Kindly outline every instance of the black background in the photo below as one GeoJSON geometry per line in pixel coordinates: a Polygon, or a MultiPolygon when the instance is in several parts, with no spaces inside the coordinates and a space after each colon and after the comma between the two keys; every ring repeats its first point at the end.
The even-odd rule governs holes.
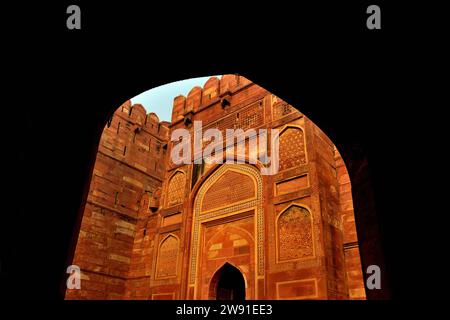
{"type": "MultiPolygon", "coordinates": [[[[207,2],[120,3],[76,1],[61,3],[17,3],[2,9],[2,139],[3,183],[1,215],[1,250],[0,291],[3,299],[46,299],[38,309],[55,306],[85,308],[81,303],[62,304],[61,288],[73,245],[74,232],[79,222],[80,205],[85,198],[98,142],[102,128],[114,109],[126,100],[152,87],[187,78],[229,73],[241,74],[297,107],[329,135],[338,147],[356,146],[367,156],[382,236],[389,282],[389,297],[396,299],[433,299],[447,297],[447,211],[442,204],[446,189],[445,119],[440,112],[449,100],[437,101],[437,95],[445,91],[446,80],[441,61],[446,38],[439,34],[437,14],[444,9],[434,5],[400,3],[335,1],[301,5],[282,1],[272,3],[227,1],[207,2]],[[382,14],[382,30],[366,29],[366,9],[369,4],[379,4],[382,14]],[[66,9],[71,3],[81,6],[82,30],[68,30],[66,9]]],[[[330,310],[353,309],[354,305],[347,303],[338,306],[329,303],[330,310]]],[[[372,313],[386,303],[367,304],[365,312],[372,313]]],[[[133,303],[135,310],[145,310],[145,305],[133,303]]],[[[303,304],[306,309],[315,309],[315,305],[303,304]]],[[[291,305],[291,310],[302,304],[291,305]]]]}

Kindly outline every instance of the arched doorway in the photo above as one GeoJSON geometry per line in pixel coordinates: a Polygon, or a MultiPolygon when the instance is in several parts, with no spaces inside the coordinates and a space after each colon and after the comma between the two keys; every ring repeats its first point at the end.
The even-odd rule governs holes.
{"type": "Polygon", "coordinates": [[[228,263],[226,263],[216,272],[211,280],[209,294],[209,300],[231,300],[238,301],[245,300],[245,281],[243,276],[241,272],[235,267],[228,263]]]}
{"type": "Polygon", "coordinates": [[[213,279],[218,267],[228,263],[239,266],[247,282],[248,289],[246,298],[250,300],[258,299],[258,294],[256,279],[264,277],[264,237],[263,180],[256,166],[245,164],[223,164],[218,167],[209,169],[206,179],[199,182],[199,188],[196,194],[193,206],[193,217],[192,238],[188,284],[192,294],[189,295],[189,299],[210,299],[210,285],[200,280],[205,278],[213,279]],[[235,194],[230,200],[224,199],[223,195],[235,194]]]}

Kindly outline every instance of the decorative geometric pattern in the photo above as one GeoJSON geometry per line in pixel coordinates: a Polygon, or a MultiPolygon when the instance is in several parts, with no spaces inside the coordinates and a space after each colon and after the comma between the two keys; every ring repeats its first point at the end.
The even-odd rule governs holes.
{"type": "Polygon", "coordinates": [[[263,114],[262,101],[260,101],[255,103],[244,109],[237,114],[237,123],[236,127],[244,130],[244,131],[251,128],[255,128],[263,124],[263,114]]]}
{"type": "Polygon", "coordinates": [[[274,120],[277,120],[283,117],[298,111],[292,106],[288,104],[283,102],[284,103],[279,103],[274,105],[273,108],[273,116],[274,120]]]}
{"type": "Polygon", "coordinates": [[[264,214],[263,207],[262,180],[259,171],[253,166],[245,164],[224,164],[206,180],[200,189],[195,200],[194,206],[193,223],[193,230],[192,234],[193,240],[191,248],[190,273],[189,282],[191,285],[195,284],[197,275],[196,273],[199,250],[198,249],[200,232],[200,228],[202,221],[212,218],[219,218],[234,212],[238,212],[244,209],[256,207],[257,239],[257,272],[259,276],[264,276],[264,214]],[[255,200],[244,202],[205,214],[201,214],[201,204],[205,194],[208,190],[210,186],[214,184],[224,173],[231,169],[249,175],[255,178],[257,187],[256,198],[255,200]]]}
{"type": "Polygon", "coordinates": [[[182,203],[184,199],[185,182],[186,180],[184,172],[178,171],[172,177],[169,184],[168,189],[167,205],[168,207],[176,205],[182,203]]]}
{"type": "Polygon", "coordinates": [[[290,207],[280,215],[277,221],[277,227],[278,259],[280,261],[293,260],[313,256],[312,220],[310,212],[306,209],[302,207],[294,205],[290,207]]]}
{"type": "MultiPolygon", "coordinates": [[[[245,131],[251,128],[256,128],[264,124],[263,100],[260,100],[252,104],[239,110],[239,112],[235,112],[204,127],[203,130],[206,130],[212,128],[216,128],[220,130],[222,134],[223,139],[226,140],[226,129],[241,129],[245,131]]],[[[203,141],[203,148],[210,142],[208,141],[203,141]]]]}
{"type": "Polygon", "coordinates": [[[204,196],[202,207],[202,213],[218,207],[221,207],[225,204],[231,204],[248,199],[256,197],[253,180],[247,175],[230,170],[222,175],[208,190],[204,196]]]}
{"type": "Polygon", "coordinates": [[[156,274],[156,278],[167,277],[172,276],[176,276],[176,270],[177,266],[178,254],[179,242],[177,237],[170,235],[164,239],[161,244],[159,250],[157,260],[156,274]]]}
{"type": "Polygon", "coordinates": [[[305,164],[307,163],[305,148],[305,143],[303,130],[299,128],[293,127],[289,127],[281,133],[279,139],[279,169],[280,171],[297,166],[305,164]]]}

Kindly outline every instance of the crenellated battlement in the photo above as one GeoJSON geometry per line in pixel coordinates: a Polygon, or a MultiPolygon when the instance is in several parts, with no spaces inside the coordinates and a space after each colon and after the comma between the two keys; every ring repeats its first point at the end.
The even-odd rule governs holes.
{"type": "Polygon", "coordinates": [[[200,108],[216,101],[221,97],[225,96],[229,93],[248,85],[252,83],[252,82],[243,76],[227,74],[222,76],[220,79],[216,77],[210,77],[202,87],[198,86],[192,88],[186,97],[182,95],[180,95],[174,98],[172,116],[172,123],[175,123],[183,119],[185,115],[191,112],[196,113],[200,108]]]}
{"type": "MultiPolygon", "coordinates": [[[[167,140],[169,134],[170,122],[166,121],[161,121],[156,113],[152,112],[147,113],[147,112],[143,105],[138,103],[132,104],[130,100],[128,100],[121,105],[115,112],[113,118],[116,116],[124,120],[128,125],[132,125],[134,129],[147,131],[152,134],[156,136],[160,136],[162,140],[167,140]]],[[[108,123],[108,125],[111,125],[112,118],[108,123]]]]}

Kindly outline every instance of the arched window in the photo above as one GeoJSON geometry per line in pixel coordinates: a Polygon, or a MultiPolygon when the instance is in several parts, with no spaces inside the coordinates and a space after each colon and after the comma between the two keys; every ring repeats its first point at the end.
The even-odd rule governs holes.
{"type": "Polygon", "coordinates": [[[173,206],[182,203],[184,199],[185,181],[185,175],[182,171],[177,171],[172,177],[169,183],[168,190],[167,206],[173,206]]]}

